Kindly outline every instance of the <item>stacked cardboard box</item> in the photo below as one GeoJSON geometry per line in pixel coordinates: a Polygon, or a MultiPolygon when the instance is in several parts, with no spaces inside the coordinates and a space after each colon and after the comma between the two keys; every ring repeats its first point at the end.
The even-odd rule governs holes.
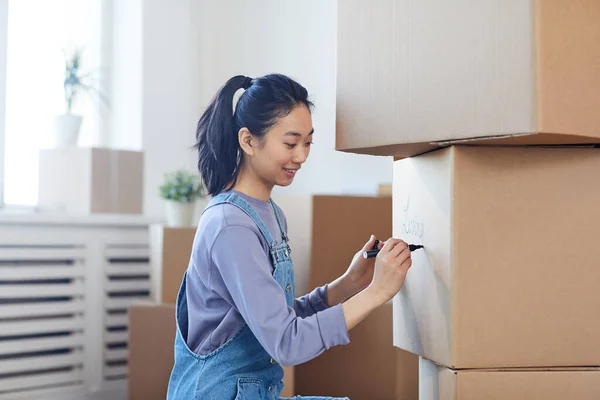
{"type": "Polygon", "coordinates": [[[336,148],[343,151],[404,157],[417,155],[456,142],[502,145],[598,143],[600,139],[600,75],[598,71],[600,52],[598,45],[600,3],[596,0],[576,1],[562,0],[482,1],[458,0],[380,0],[376,4],[359,0],[347,0],[338,5],[336,148]]]}
{"type": "Polygon", "coordinates": [[[129,400],[157,400],[166,398],[168,384],[173,364],[174,356],[173,349],[176,331],[175,318],[175,304],[146,303],[133,305],[129,309],[129,325],[128,396],[129,400]]]}
{"type": "MultiPolygon", "coordinates": [[[[338,346],[326,351],[318,357],[296,367],[296,383],[297,393],[306,396],[331,396],[348,397],[354,400],[416,400],[418,396],[418,356],[393,347],[392,328],[392,304],[387,304],[371,314],[350,332],[350,345],[338,346]]],[[[384,240],[392,235],[392,199],[388,197],[342,196],[314,196],[312,206],[312,239],[309,284],[310,289],[335,280],[346,271],[355,253],[363,246],[371,234],[384,240]]]]}
{"type": "Polygon", "coordinates": [[[597,261],[600,256],[600,248],[594,244],[600,232],[600,227],[595,221],[600,215],[597,205],[600,200],[600,151],[596,149],[571,149],[453,147],[394,163],[394,235],[425,245],[426,250],[413,252],[413,264],[402,290],[394,299],[394,345],[449,368],[448,373],[432,375],[433,366],[424,360],[421,364],[421,386],[440,391],[438,399],[454,399],[477,398],[469,394],[474,384],[479,398],[532,399],[566,398],[591,399],[597,397],[545,397],[547,392],[568,393],[573,383],[591,385],[571,393],[600,393],[600,371],[591,369],[577,370],[571,367],[600,365],[600,345],[593,338],[600,334],[600,321],[594,317],[600,305],[596,284],[600,279],[597,261]],[[452,375],[456,381],[456,398],[440,386],[427,384],[427,379],[452,375]],[[553,367],[561,379],[553,379],[543,370],[553,367]],[[512,373],[495,374],[501,369],[512,373]],[[478,370],[487,374],[470,374],[478,370]]]}
{"type": "Polygon", "coordinates": [[[580,399],[587,400],[598,399],[599,380],[600,368],[522,369],[518,371],[509,369],[477,370],[451,370],[440,366],[428,360],[420,358],[420,377],[419,390],[421,400],[553,400],[580,399]]]}
{"type": "Polygon", "coordinates": [[[338,124],[336,147],[344,151],[394,156],[393,197],[393,235],[426,247],[413,253],[413,265],[400,292],[394,299],[394,345],[420,356],[420,398],[442,400],[488,399],[596,399],[600,390],[600,346],[595,339],[600,333],[600,321],[595,316],[600,305],[596,284],[600,279],[597,263],[600,249],[595,243],[600,227],[595,221],[600,215],[600,149],[592,148],[600,142],[600,48],[595,44],[600,34],[600,1],[536,0],[500,2],[496,1],[388,0],[373,4],[352,0],[338,4],[338,124]]]}
{"type": "Polygon", "coordinates": [[[175,303],[177,298],[178,291],[181,284],[184,272],[187,270],[189,264],[192,246],[197,228],[178,228],[168,227],[161,224],[152,224],[150,228],[151,264],[152,265],[151,278],[151,297],[155,302],[162,303],[175,303]]]}
{"type": "Polygon", "coordinates": [[[158,224],[150,225],[151,269],[151,302],[136,304],[129,308],[129,374],[128,378],[129,400],[145,400],[162,399],[166,397],[168,383],[173,364],[173,349],[176,331],[175,318],[175,303],[183,275],[188,266],[196,230],[192,228],[172,228],[158,224]]]}

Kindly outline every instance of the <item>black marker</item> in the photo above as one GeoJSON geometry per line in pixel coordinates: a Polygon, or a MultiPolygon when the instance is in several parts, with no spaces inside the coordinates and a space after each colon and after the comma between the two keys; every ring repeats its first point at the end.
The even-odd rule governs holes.
{"type": "MultiPolygon", "coordinates": [[[[363,254],[364,259],[369,258],[376,257],[377,255],[380,251],[380,249],[374,249],[366,251],[363,254]]],[[[410,244],[408,245],[410,252],[414,251],[418,249],[424,248],[424,246],[422,245],[418,245],[410,244]]],[[[377,246],[378,242],[377,240],[375,246],[377,246]]]]}

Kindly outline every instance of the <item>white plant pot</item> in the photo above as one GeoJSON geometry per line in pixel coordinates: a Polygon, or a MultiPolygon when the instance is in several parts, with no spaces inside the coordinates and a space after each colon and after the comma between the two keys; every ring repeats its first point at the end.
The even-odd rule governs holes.
{"type": "Polygon", "coordinates": [[[170,200],[166,200],[166,211],[167,225],[171,227],[191,227],[192,225],[195,213],[196,204],[195,200],[194,202],[184,203],[170,200]]]}
{"type": "Polygon", "coordinates": [[[54,117],[54,138],[55,146],[57,147],[76,146],[78,141],[80,129],[82,122],[82,116],[70,114],[65,114],[54,117]]]}

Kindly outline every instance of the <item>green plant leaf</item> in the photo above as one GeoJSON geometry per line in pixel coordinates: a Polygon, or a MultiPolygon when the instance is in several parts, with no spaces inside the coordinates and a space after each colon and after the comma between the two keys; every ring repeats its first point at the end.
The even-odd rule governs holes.
{"type": "Polygon", "coordinates": [[[186,170],[182,169],[166,173],[163,182],[159,187],[159,194],[163,199],[184,202],[191,202],[196,200],[205,196],[205,188],[199,176],[186,170]]]}

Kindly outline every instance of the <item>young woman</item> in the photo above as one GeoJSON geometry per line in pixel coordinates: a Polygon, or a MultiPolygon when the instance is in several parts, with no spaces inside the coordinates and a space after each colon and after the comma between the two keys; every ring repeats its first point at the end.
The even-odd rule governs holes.
{"type": "MultiPolygon", "coordinates": [[[[379,244],[380,252],[375,259],[363,259],[362,252],[374,247],[374,235],[355,256],[346,273],[334,281],[300,298],[294,298],[294,274],[288,241],[286,220],[282,210],[270,199],[273,186],[289,186],[309,156],[313,135],[310,102],[305,88],[285,75],[272,74],[254,79],[242,76],[234,76],[223,86],[199,120],[197,131],[198,166],[209,193],[213,197],[201,216],[188,269],[183,278],[177,301],[176,322],[175,361],[168,388],[168,399],[232,400],[237,399],[278,399],[283,386],[283,365],[296,365],[312,359],[331,347],[349,343],[348,332],[371,312],[391,299],[400,289],[411,263],[410,252],[405,242],[393,238],[379,244]],[[234,102],[234,96],[241,88],[243,92],[234,102]]],[[[296,397],[306,399],[323,399],[327,397],[296,397]]]]}

